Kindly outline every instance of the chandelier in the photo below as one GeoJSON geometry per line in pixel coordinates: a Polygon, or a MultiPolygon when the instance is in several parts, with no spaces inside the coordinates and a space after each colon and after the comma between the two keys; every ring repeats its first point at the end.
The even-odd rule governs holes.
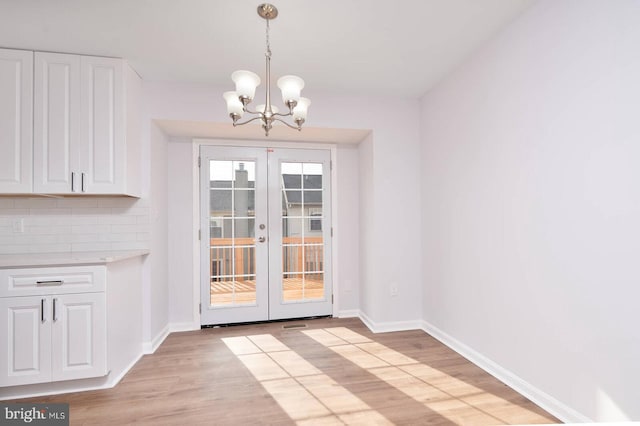
{"type": "Polygon", "coordinates": [[[236,87],[235,91],[224,92],[223,96],[227,104],[227,110],[233,121],[233,127],[259,120],[267,137],[275,121],[280,122],[289,127],[300,131],[306,118],[310,100],[299,95],[304,85],[304,81],[299,77],[292,75],[287,75],[278,79],[277,84],[282,93],[282,99],[288,110],[288,113],[279,113],[279,109],[271,104],[270,81],[270,69],[271,53],[269,37],[269,21],[278,17],[278,10],[274,5],[266,3],[258,6],[257,11],[258,15],[266,20],[266,51],[265,55],[266,65],[266,95],[265,104],[257,106],[255,111],[250,110],[248,106],[253,100],[257,86],[261,83],[260,77],[251,71],[239,70],[232,73],[231,77],[236,87]],[[255,116],[243,122],[239,121],[245,114],[250,114],[255,116]],[[290,124],[282,119],[286,117],[291,117],[295,125],[290,124]]]}

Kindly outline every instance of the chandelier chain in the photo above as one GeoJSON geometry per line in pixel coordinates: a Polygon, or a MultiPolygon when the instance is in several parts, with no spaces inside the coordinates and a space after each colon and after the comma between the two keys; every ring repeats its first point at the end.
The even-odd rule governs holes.
{"type": "Polygon", "coordinates": [[[271,58],[270,39],[270,32],[269,19],[267,19],[266,22],[266,48],[267,48],[266,52],[266,56],[269,58],[271,58]]]}

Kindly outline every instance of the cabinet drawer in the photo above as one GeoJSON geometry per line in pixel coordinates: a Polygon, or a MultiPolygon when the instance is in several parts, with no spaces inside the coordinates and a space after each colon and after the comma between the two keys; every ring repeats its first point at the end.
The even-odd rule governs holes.
{"type": "Polygon", "coordinates": [[[15,269],[8,269],[0,270],[0,297],[24,296],[50,294],[62,294],[92,292],[100,292],[105,290],[106,276],[106,268],[102,266],[79,266],[77,267],[58,267],[15,269]]]}

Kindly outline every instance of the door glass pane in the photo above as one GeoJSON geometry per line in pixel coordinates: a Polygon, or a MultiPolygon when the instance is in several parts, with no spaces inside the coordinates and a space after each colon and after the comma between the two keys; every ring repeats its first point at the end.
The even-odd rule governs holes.
{"type": "Polygon", "coordinates": [[[324,298],[323,219],[322,186],[323,165],[319,163],[281,163],[282,220],[283,279],[282,284],[283,302],[300,302],[308,300],[316,300],[324,298]]]}
{"type": "Polygon", "coordinates": [[[213,307],[226,307],[234,305],[256,305],[255,249],[255,163],[248,161],[210,161],[210,302],[213,307]]]}

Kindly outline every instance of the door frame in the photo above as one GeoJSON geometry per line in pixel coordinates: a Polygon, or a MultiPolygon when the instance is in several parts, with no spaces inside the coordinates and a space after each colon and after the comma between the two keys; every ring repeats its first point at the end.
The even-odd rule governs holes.
{"type": "Polygon", "coordinates": [[[200,212],[201,208],[200,199],[200,170],[199,165],[200,147],[204,145],[211,146],[219,146],[259,148],[323,149],[330,151],[331,165],[330,171],[331,199],[331,210],[333,234],[331,241],[331,257],[332,265],[331,272],[332,292],[333,296],[332,315],[338,317],[340,295],[338,281],[338,240],[339,236],[337,211],[338,207],[337,162],[337,144],[331,143],[313,143],[303,142],[242,140],[222,139],[192,138],[192,194],[194,202],[192,203],[193,243],[193,263],[192,267],[193,281],[192,285],[193,291],[193,325],[191,329],[197,329],[201,328],[200,307],[200,277],[201,266],[200,233],[200,212]]]}

